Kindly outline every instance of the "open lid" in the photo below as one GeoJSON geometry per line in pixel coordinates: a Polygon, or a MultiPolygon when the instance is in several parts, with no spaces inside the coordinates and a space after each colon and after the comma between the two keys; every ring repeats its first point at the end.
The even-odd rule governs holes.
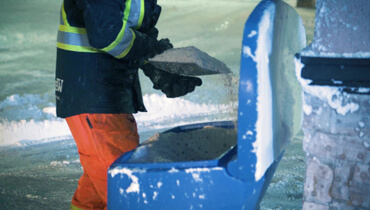
{"type": "Polygon", "coordinates": [[[237,159],[228,165],[228,169],[231,174],[242,179],[257,181],[262,178],[268,168],[284,150],[287,143],[300,130],[302,112],[301,95],[301,90],[295,74],[294,55],[302,50],[306,42],[305,31],[301,19],[292,7],[280,0],[265,0],[260,2],[249,17],[245,25],[242,46],[240,73],[238,123],[238,150],[237,159]]]}

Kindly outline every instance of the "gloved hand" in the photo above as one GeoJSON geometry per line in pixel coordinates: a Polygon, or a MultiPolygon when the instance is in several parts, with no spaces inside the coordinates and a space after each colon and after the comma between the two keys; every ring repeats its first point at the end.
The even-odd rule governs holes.
{"type": "Polygon", "coordinates": [[[169,39],[165,38],[166,39],[160,39],[159,41],[150,37],[148,37],[148,49],[145,57],[146,59],[154,57],[156,55],[160,54],[169,49],[173,48],[173,46],[170,42],[169,39]]]}
{"type": "Polygon", "coordinates": [[[167,72],[154,67],[152,64],[148,63],[142,66],[144,74],[150,78],[153,84],[153,88],[160,90],[169,98],[173,98],[183,96],[190,92],[194,91],[195,87],[202,85],[202,79],[195,77],[184,76],[167,72]]]}
{"type": "Polygon", "coordinates": [[[146,33],[148,36],[154,39],[157,39],[158,37],[159,32],[157,28],[154,27],[152,28],[147,32],[146,33]]]}
{"type": "Polygon", "coordinates": [[[154,27],[145,33],[138,31],[134,30],[134,32],[136,36],[135,42],[137,46],[135,44],[133,45],[137,47],[132,47],[136,50],[131,50],[128,55],[127,57],[129,61],[129,68],[134,69],[136,69],[143,65],[146,60],[155,56],[155,55],[163,53],[166,50],[173,48],[173,46],[167,38],[165,39],[157,40],[158,34],[158,29],[154,27]]]}
{"type": "Polygon", "coordinates": [[[142,46],[146,46],[145,48],[141,48],[141,53],[143,58],[147,60],[148,59],[154,57],[154,56],[162,53],[166,50],[173,48],[173,46],[167,38],[158,40],[155,37],[157,36],[157,32],[155,28],[153,28],[151,32],[151,34],[145,34],[141,32],[137,31],[135,31],[136,39],[141,41],[143,43],[142,46]]]}

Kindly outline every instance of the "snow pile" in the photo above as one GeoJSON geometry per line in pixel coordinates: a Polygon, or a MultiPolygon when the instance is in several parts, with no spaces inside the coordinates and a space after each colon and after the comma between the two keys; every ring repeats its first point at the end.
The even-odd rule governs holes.
{"type": "MultiPolygon", "coordinates": [[[[64,119],[56,117],[56,111],[55,104],[48,102],[50,96],[47,95],[43,96],[31,94],[19,95],[15,94],[6,98],[4,101],[0,102],[0,146],[33,144],[38,143],[72,138],[70,131],[67,124],[64,119]]],[[[192,123],[197,123],[211,121],[232,120],[229,114],[232,109],[236,106],[236,102],[231,102],[228,104],[215,104],[197,103],[181,98],[169,99],[164,95],[153,94],[149,95],[144,95],[143,99],[149,112],[134,114],[138,125],[139,132],[172,127],[192,123]]]]}
{"type": "Polygon", "coordinates": [[[232,120],[228,113],[232,111],[236,105],[236,102],[229,102],[229,104],[219,104],[197,103],[181,98],[168,98],[164,95],[152,94],[143,96],[144,103],[148,112],[135,114],[136,121],[137,121],[139,130],[144,131],[154,129],[158,129],[178,126],[190,123],[196,123],[212,121],[232,120]]]}
{"type": "Polygon", "coordinates": [[[26,94],[22,96],[16,94],[11,96],[10,96],[0,103],[0,146],[13,145],[11,144],[24,145],[37,142],[38,141],[42,142],[49,141],[54,141],[66,138],[72,138],[68,127],[64,120],[56,118],[55,105],[48,102],[48,96],[43,96],[30,94],[26,94]]]}

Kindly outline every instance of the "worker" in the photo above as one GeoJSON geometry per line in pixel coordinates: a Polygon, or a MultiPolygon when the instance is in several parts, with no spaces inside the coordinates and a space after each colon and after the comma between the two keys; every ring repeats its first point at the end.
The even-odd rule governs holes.
{"type": "Polygon", "coordinates": [[[83,174],[79,180],[77,189],[73,196],[70,209],[106,209],[107,201],[107,171],[112,162],[124,153],[136,148],[139,143],[139,137],[136,122],[132,114],[140,111],[145,112],[137,69],[141,68],[153,83],[154,88],[162,91],[168,97],[179,97],[193,91],[195,87],[201,85],[202,81],[196,77],[187,77],[169,73],[156,68],[147,62],[148,59],[173,47],[168,39],[157,39],[158,31],[155,26],[162,10],[155,0],[64,0],[61,9],[60,22],[57,40],[57,54],[55,87],[57,116],[65,119],[70,129],[76,143],[80,157],[80,162],[83,167],[83,174]]]}

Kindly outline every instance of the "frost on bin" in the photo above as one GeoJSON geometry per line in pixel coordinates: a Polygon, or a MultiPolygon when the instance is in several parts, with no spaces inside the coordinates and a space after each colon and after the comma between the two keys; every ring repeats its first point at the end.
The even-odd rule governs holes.
{"type": "Polygon", "coordinates": [[[193,76],[200,75],[222,74],[226,74],[231,72],[229,68],[225,64],[219,60],[208,55],[207,53],[203,52],[195,47],[191,46],[190,47],[176,48],[168,50],[161,54],[154,57],[149,62],[157,68],[173,73],[177,74],[193,76]]]}
{"type": "Polygon", "coordinates": [[[237,138],[237,131],[233,129],[220,128],[211,126],[207,126],[201,129],[191,130],[179,133],[170,132],[164,133],[157,133],[136,149],[127,163],[163,162],[176,162],[189,161],[210,160],[218,158],[236,144],[237,138]]]}

